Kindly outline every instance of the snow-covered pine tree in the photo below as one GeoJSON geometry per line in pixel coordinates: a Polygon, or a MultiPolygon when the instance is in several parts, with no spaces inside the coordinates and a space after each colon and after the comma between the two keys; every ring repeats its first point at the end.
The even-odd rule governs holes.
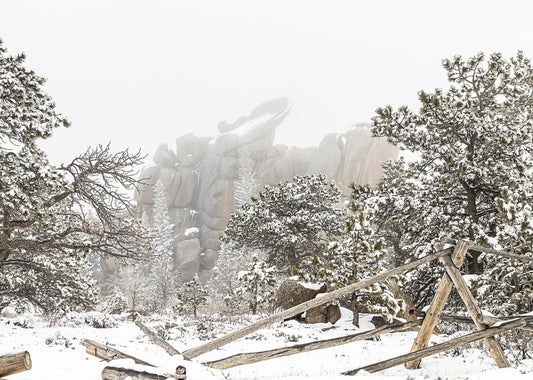
{"type": "MultiPolygon", "coordinates": [[[[482,275],[473,282],[481,305],[487,308],[490,312],[500,315],[515,315],[533,310],[533,263],[529,261],[523,261],[507,258],[484,255],[483,259],[486,269],[482,275]]],[[[509,247],[512,252],[519,251],[521,246],[530,244],[533,239],[533,193],[523,194],[512,192],[509,188],[503,187],[500,196],[496,201],[499,213],[497,217],[496,236],[494,246],[503,245],[509,247]]],[[[533,257],[530,251],[528,256],[533,257]]],[[[517,191],[523,191],[522,187],[517,191]]]]}
{"type": "Polygon", "coordinates": [[[32,304],[44,311],[66,310],[95,303],[95,291],[92,280],[85,275],[88,267],[87,254],[93,253],[105,256],[128,257],[142,257],[150,250],[146,229],[133,219],[121,219],[125,211],[133,211],[133,206],[120,189],[131,189],[137,185],[132,168],[142,163],[142,156],[125,151],[113,154],[108,146],[91,148],[67,165],[55,167],[49,163],[45,153],[38,146],[39,139],[50,137],[55,128],[70,126],[68,120],[56,111],[54,101],[42,90],[45,80],[23,66],[25,55],[9,56],[0,40],[0,224],[0,309],[13,304],[21,306],[32,304]],[[96,216],[96,223],[88,215],[91,208],[96,216]]]}
{"type": "Polygon", "coordinates": [[[248,256],[241,252],[228,249],[224,242],[219,250],[216,265],[211,271],[208,286],[208,290],[210,297],[210,304],[219,310],[223,309],[226,314],[240,314],[243,310],[240,300],[235,293],[238,286],[238,273],[244,269],[248,256]]]}
{"type": "Polygon", "coordinates": [[[251,157],[250,150],[247,145],[243,145],[239,150],[239,158],[237,170],[237,179],[234,183],[234,188],[235,208],[240,209],[245,203],[249,202],[252,197],[256,195],[258,187],[255,175],[254,166],[254,162],[251,157]]]}
{"type": "Polygon", "coordinates": [[[174,241],[173,224],[171,224],[168,209],[166,191],[165,187],[160,179],[155,183],[154,190],[153,221],[152,226],[155,231],[153,243],[153,248],[154,260],[151,266],[151,278],[152,284],[151,288],[152,294],[151,298],[154,305],[154,309],[160,311],[167,307],[170,299],[175,293],[176,287],[173,255],[174,241]]]}
{"type": "Polygon", "coordinates": [[[107,313],[112,314],[120,314],[128,309],[128,300],[126,296],[122,292],[119,287],[113,287],[111,291],[104,299],[102,303],[102,310],[107,313]]]}
{"type": "Polygon", "coordinates": [[[197,318],[198,309],[203,306],[207,304],[208,297],[208,293],[204,286],[201,282],[197,273],[193,279],[183,284],[178,293],[178,298],[186,310],[191,310],[193,314],[194,318],[197,318]]]}
{"type": "Polygon", "coordinates": [[[267,186],[258,196],[253,198],[239,210],[232,214],[222,237],[221,241],[234,250],[261,250],[269,256],[269,261],[277,264],[280,269],[286,270],[292,266],[298,266],[301,259],[324,248],[328,241],[342,234],[345,210],[337,207],[340,197],[340,191],[334,182],[329,182],[324,175],[314,175],[296,176],[290,181],[273,186],[267,186]]]}
{"type": "MultiPolygon", "coordinates": [[[[414,152],[410,160],[386,168],[388,172],[380,188],[385,197],[391,199],[391,194],[399,195],[390,210],[400,212],[397,219],[404,218],[412,232],[403,234],[399,245],[418,255],[428,253],[441,235],[468,239],[480,244],[509,249],[509,241],[499,241],[498,224],[502,223],[498,202],[506,188],[520,198],[513,201],[527,204],[533,185],[533,70],[529,60],[521,52],[507,61],[497,52],[486,59],[482,53],[466,60],[459,56],[442,61],[450,82],[449,90],[436,89],[434,93],[420,92],[419,96],[422,106],[417,114],[404,106],[395,111],[389,106],[377,110],[373,130],[374,135],[387,137],[390,142],[407,151],[414,152]]],[[[480,253],[473,252],[467,259],[466,270],[470,273],[481,273],[484,269],[479,259],[480,253]]],[[[528,245],[515,247],[515,253],[524,254],[531,243],[528,236],[528,245]]],[[[380,230],[390,228],[379,219],[376,222],[380,230]]],[[[486,261],[485,271],[495,263],[486,261]]]]}
{"type": "Polygon", "coordinates": [[[275,300],[278,283],[279,273],[276,267],[269,264],[259,258],[257,254],[253,254],[250,261],[245,267],[243,271],[239,272],[237,277],[238,285],[234,292],[235,296],[241,299],[247,303],[250,310],[253,314],[270,307],[275,300]]]}
{"type": "MultiPolygon", "coordinates": [[[[309,257],[307,267],[301,271],[301,276],[304,280],[312,282],[326,283],[330,289],[337,289],[386,271],[389,267],[386,259],[387,253],[383,245],[383,240],[375,237],[370,222],[370,210],[361,209],[348,216],[346,224],[346,236],[339,242],[332,242],[327,249],[309,257]]],[[[396,299],[385,283],[379,282],[369,287],[362,289],[351,296],[352,307],[354,312],[354,324],[358,325],[358,312],[381,314],[389,323],[404,306],[404,301],[396,299]]]]}

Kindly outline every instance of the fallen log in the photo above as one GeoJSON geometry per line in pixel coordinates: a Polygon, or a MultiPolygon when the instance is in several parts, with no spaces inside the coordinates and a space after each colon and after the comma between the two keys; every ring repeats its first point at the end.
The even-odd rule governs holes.
{"type": "Polygon", "coordinates": [[[103,380],[122,380],[126,379],[130,380],[164,380],[168,378],[175,379],[186,379],[186,374],[159,374],[142,371],[139,371],[131,369],[116,367],[107,366],[103,370],[101,375],[103,380]]]}
{"type": "Polygon", "coordinates": [[[469,334],[463,336],[446,342],[425,348],[403,355],[394,358],[379,362],[342,373],[344,375],[354,375],[363,370],[373,373],[380,371],[399,365],[404,364],[410,361],[416,360],[458,347],[462,345],[502,333],[514,329],[524,326],[527,321],[523,318],[503,323],[496,327],[492,327],[469,334]]]}
{"type": "Polygon", "coordinates": [[[135,323],[150,339],[154,344],[158,345],[166,350],[167,353],[172,356],[181,354],[180,353],[180,352],[167,342],[156,335],[156,333],[151,330],[141,322],[138,320],[136,320],[135,323]]]}
{"type": "Polygon", "coordinates": [[[0,356],[0,377],[14,374],[28,370],[32,369],[32,364],[30,354],[26,351],[22,352],[0,356]]]}
{"type": "Polygon", "coordinates": [[[86,339],[82,342],[86,349],[87,353],[96,357],[103,360],[108,361],[119,359],[132,359],[136,364],[147,365],[145,366],[155,367],[155,366],[147,362],[127,354],[105,345],[91,340],[86,339]]]}
{"type": "Polygon", "coordinates": [[[258,352],[244,353],[238,354],[225,358],[203,363],[203,365],[216,369],[226,369],[241,365],[253,363],[314,350],[337,346],[374,337],[387,333],[407,331],[415,328],[421,325],[422,319],[399,324],[387,325],[378,328],[363,332],[326,340],[306,343],[275,349],[258,352]]]}
{"type": "Polygon", "coordinates": [[[323,294],[319,297],[302,303],[284,311],[260,320],[257,322],[226,335],[196,347],[186,350],[182,355],[187,359],[191,359],[200,355],[216,349],[265,327],[284,320],[306,311],[314,307],[324,304],[341,296],[369,286],[377,282],[382,281],[416,267],[450,254],[452,249],[444,249],[412,262],[374,276],[328,293],[323,294]]]}

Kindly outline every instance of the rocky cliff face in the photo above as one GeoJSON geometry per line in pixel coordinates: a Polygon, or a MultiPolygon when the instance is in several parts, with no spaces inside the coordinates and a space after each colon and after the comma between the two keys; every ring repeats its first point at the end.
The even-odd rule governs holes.
{"type": "MultiPolygon", "coordinates": [[[[175,151],[164,144],[159,147],[154,156],[155,165],[144,169],[140,176],[153,185],[159,178],[165,185],[171,218],[175,224],[176,240],[174,255],[176,265],[181,268],[185,281],[197,273],[206,280],[210,269],[214,266],[220,245],[218,239],[235,207],[233,189],[237,174],[240,147],[247,146],[254,163],[256,176],[260,188],[267,184],[274,184],[288,180],[297,175],[323,173],[337,182],[344,195],[349,196],[349,185],[353,182],[360,184],[376,184],[381,176],[381,163],[397,156],[397,149],[381,139],[372,138],[368,125],[359,125],[345,134],[328,134],[317,147],[301,148],[273,144],[276,129],[290,112],[290,103],[285,97],[260,104],[247,116],[243,116],[233,123],[222,122],[217,126],[220,133],[217,137],[199,137],[189,134],[179,137],[176,141],[175,151]]],[[[141,210],[151,216],[153,201],[153,186],[147,186],[134,196],[141,210]]]]}

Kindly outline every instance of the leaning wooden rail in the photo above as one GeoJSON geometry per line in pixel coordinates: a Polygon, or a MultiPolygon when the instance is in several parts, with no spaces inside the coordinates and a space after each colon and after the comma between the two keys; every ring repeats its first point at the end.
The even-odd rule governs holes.
{"type": "Polygon", "coordinates": [[[492,327],[482,330],[442,343],[390,359],[348,371],[343,373],[343,375],[353,375],[362,370],[373,373],[412,361],[420,360],[421,358],[429,356],[461,346],[481,339],[485,339],[504,332],[524,326],[527,321],[523,318],[507,322],[505,322],[498,326],[492,327]]]}
{"type": "Polygon", "coordinates": [[[421,325],[423,319],[419,319],[413,321],[382,326],[378,328],[358,333],[325,340],[299,344],[291,346],[257,352],[241,353],[228,357],[208,362],[202,363],[203,365],[217,369],[225,369],[233,367],[272,359],[319,349],[329,348],[379,336],[386,333],[410,331],[421,325]]]}
{"type": "Polygon", "coordinates": [[[108,361],[120,359],[132,359],[136,364],[147,365],[145,366],[155,367],[155,366],[147,362],[130,355],[117,350],[113,348],[89,339],[84,339],[82,342],[86,349],[87,353],[96,357],[103,360],[108,361]]]}
{"type": "MultiPolygon", "coordinates": [[[[465,241],[468,245],[470,250],[496,255],[504,257],[511,258],[522,261],[533,261],[533,257],[515,254],[513,253],[497,250],[470,243],[471,242],[465,241]]],[[[447,237],[441,239],[442,243],[455,245],[457,242],[457,240],[447,237]]]]}
{"type": "Polygon", "coordinates": [[[339,289],[332,292],[321,295],[317,298],[305,302],[286,310],[261,320],[255,323],[197,347],[192,348],[183,352],[183,356],[188,359],[193,358],[216,349],[245,336],[265,327],[284,320],[306,311],[311,308],[324,304],[341,296],[369,286],[375,283],[392,277],[421,265],[432,261],[450,254],[453,249],[447,248],[426,256],[422,258],[401,266],[339,289]]]}

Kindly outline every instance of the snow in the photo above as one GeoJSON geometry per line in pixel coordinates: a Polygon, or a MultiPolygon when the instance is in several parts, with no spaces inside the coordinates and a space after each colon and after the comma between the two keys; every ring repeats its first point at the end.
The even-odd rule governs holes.
{"type": "Polygon", "coordinates": [[[199,233],[199,228],[195,227],[192,227],[185,230],[184,234],[186,237],[193,236],[197,236],[199,233]]]}
{"type": "MultiPolygon", "coordinates": [[[[101,372],[106,365],[121,366],[159,373],[163,372],[172,373],[177,365],[186,366],[189,380],[206,379],[220,380],[255,379],[259,380],[292,379],[351,379],[339,373],[409,352],[416,333],[410,332],[382,335],[380,340],[366,340],[331,348],[318,350],[222,370],[216,370],[205,367],[199,363],[225,357],[242,352],[258,351],[307,342],[332,338],[355,333],[372,328],[371,315],[361,315],[361,328],[351,325],[352,313],[346,309],[341,309],[341,319],[335,324],[300,324],[293,320],[276,324],[190,361],[184,361],[181,356],[170,357],[162,348],[151,343],[126,315],[105,317],[115,320],[116,326],[107,328],[95,328],[83,323],[84,315],[79,313],[78,319],[45,320],[35,316],[9,317],[0,317],[0,355],[9,352],[29,351],[33,362],[33,369],[10,376],[9,380],[40,380],[52,377],[56,380],[92,380],[100,378],[101,372]],[[156,365],[158,370],[136,365],[130,360],[113,361],[109,364],[87,354],[81,343],[82,339],[91,339],[107,345],[156,365]]],[[[413,380],[432,379],[469,379],[498,380],[504,378],[522,380],[530,379],[533,375],[533,360],[527,360],[514,368],[498,369],[488,353],[471,347],[457,356],[444,353],[423,359],[421,369],[409,370],[399,366],[373,374],[361,372],[355,378],[399,380],[408,378],[413,380]]],[[[235,330],[260,318],[256,316],[224,317],[200,317],[197,321],[183,317],[159,316],[143,319],[144,323],[154,330],[163,331],[168,342],[181,351],[204,343],[208,340],[235,330]]],[[[448,340],[448,335],[433,336],[430,345],[448,340]]]]}
{"type": "Polygon", "coordinates": [[[305,288],[313,290],[318,290],[325,284],[321,283],[302,282],[301,281],[297,283],[299,284],[305,288]]]}

